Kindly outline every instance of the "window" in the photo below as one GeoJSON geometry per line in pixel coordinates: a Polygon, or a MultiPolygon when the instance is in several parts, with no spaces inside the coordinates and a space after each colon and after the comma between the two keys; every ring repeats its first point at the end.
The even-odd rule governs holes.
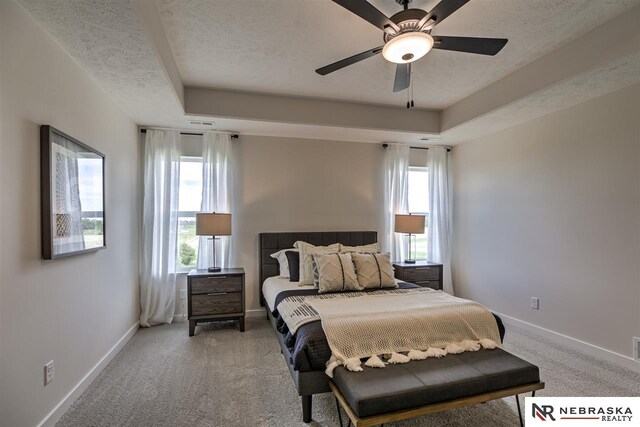
{"type": "Polygon", "coordinates": [[[186,157],[182,156],[180,164],[178,222],[178,246],[177,271],[184,271],[196,267],[199,238],[195,233],[195,217],[197,212],[200,212],[202,197],[202,183],[203,165],[201,157],[186,157]]]}
{"type": "Polygon", "coordinates": [[[415,235],[416,250],[415,255],[415,259],[426,259],[427,255],[427,230],[429,219],[429,187],[427,167],[409,167],[408,192],[408,208],[410,213],[415,214],[421,214],[425,215],[425,230],[424,234],[415,235]]]}

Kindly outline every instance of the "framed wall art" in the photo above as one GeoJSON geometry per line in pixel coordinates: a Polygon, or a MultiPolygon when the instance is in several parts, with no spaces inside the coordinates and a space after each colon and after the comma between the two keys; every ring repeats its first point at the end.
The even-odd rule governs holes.
{"type": "Polygon", "coordinates": [[[49,125],[42,125],[41,130],[41,201],[42,259],[52,259],[95,251],[106,247],[105,206],[105,155],[49,125]]]}

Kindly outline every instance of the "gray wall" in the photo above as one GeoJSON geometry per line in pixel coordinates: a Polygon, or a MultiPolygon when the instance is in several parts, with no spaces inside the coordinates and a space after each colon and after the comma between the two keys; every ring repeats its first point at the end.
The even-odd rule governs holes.
{"type": "Polygon", "coordinates": [[[454,167],[454,239],[453,272],[456,292],[463,297],[477,300],[492,309],[513,317],[627,356],[632,357],[632,336],[640,336],[640,119],[640,85],[631,87],[456,147],[453,151],[454,167]],[[531,296],[540,297],[540,310],[529,309],[531,296]]]}
{"type": "MultiPolygon", "coordinates": [[[[233,140],[233,152],[236,164],[233,218],[233,242],[236,265],[245,268],[247,292],[246,309],[259,309],[258,234],[262,232],[289,231],[372,230],[382,233],[384,221],[383,213],[382,168],[384,151],[380,144],[251,136],[242,135],[239,140],[233,140]]],[[[187,311],[177,295],[177,314],[183,314],[187,311]]],[[[191,153],[195,155],[191,138],[182,138],[191,153]]],[[[179,279],[178,289],[186,287],[186,280],[184,276],[179,279]]]]}
{"type": "Polygon", "coordinates": [[[138,140],[136,126],[70,57],[13,1],[0,1],[0,236],[0,399],[0,424],[17,427],[37,425],[84,377],[138,320],[138,234],[140,193],[138,140]],[[98,252],[51,261],[40,260],[39,124],[50,124],[106,154],[106,182],[107,248],[98,252]],[[44,387],[44,364],[53,359],[55,363],[55,379],[44,387]]]}

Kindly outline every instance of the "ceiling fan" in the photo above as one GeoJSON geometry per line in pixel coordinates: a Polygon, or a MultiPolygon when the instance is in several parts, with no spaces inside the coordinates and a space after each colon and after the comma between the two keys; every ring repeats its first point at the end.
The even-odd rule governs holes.
{"type": "Polygon", "coordinates": [[[508,40],[503,38],[484,38],[430,35],[433,28],[468,2],[470,0],[441,0],[431,11],[409,8],[410,0],[394,0],[403,6],[403,10],[390,17],[386,16],[366,0],[331,0],[382,30],[384,44],[347,58],[317,69],[317,73],[323,76],[381,53],[386,60],[397,64],[393,91],[397,92],[410,88],[411,70],[411,64],[425,55],[432,49],[439,49],[487,55],[495,55],[504,47],[508,40]]]}

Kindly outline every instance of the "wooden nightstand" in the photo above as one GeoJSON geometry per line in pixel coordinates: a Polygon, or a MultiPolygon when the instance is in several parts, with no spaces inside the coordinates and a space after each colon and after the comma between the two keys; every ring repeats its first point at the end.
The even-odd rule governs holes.
{"type": "Polygon", "coordinates": [[[206,322],[238,319],[240,331],[244,333],[245,305],[245,274],[243,268],[233,268],[231,269],[223,269],[219,272],[210,272],[206,270],[191,270],[187,276],[188,313],[189,327],[189,336],[193,336],[196,324],[206,322]]]}
{"type": "Polygon", "coordinates": [[[411,263],[397,262],[393,263],[395,277],[400,280],[407,282],[414,283],[423,287],[429,287],[438,290],[442,290],[442,286],[443,268],[442,264],[434,263],[427,261],[416,261],[416,263],[411,263]]]}

